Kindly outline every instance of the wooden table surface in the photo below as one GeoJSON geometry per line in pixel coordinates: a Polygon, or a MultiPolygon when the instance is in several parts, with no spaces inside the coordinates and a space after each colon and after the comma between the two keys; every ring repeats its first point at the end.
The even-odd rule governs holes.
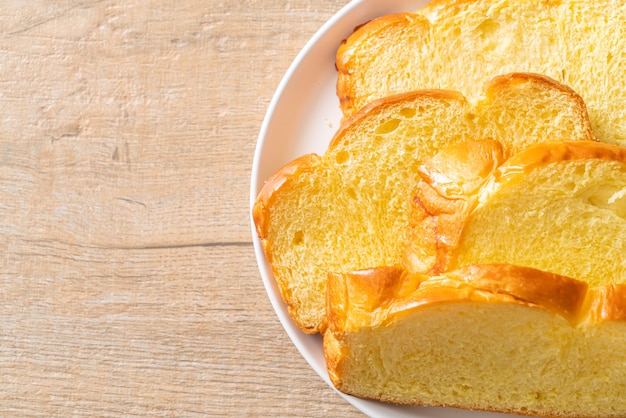
{"type": "Polygon", "coordinates": [[[259,128],[274,90],[294,57],[314,32],[349,0],[205,0],[38,0],[2,2],[0,9],[0,100],[2,104],[0,173],[0,416],[50,417],[91,416],[243,416],[354,417],[363,415],[327,386],[307,364],[285,334],[267,298],[254,257],[249,219],[249,190],[251,166],[259,128]]]}

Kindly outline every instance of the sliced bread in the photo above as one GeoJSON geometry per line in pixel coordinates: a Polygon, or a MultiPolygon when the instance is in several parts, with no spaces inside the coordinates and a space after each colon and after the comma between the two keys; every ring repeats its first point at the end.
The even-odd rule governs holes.
{"type": "Polygon", "coordinates": [[[435,0],[414,13],[406,13],[384,16],[363,25],[343,43],[337,52],[336,65],[338,72],[337,92],[345,116],[351,115],[370,101],[393,94],[424,88],[440,88],[458,91],[469,97],[475,96],[484,82],[499,74],[516,71],[523,71],[544,74],[570,86],[580,94],[586,102],[595,135],[603,142],[626,144],[626,114],[623,110],[626,95],[626,4],[620,0],[580,1],[576,0],[542,1],[510,0],[435,0]]]}
{"type": "Polygon", "coordinates": [[[511,74],[495,78],[486,85],[483,94],[469,100],[456,92],[436,90],[410,92],[378,100],[365,107],[342,125],[324,155],[306,155],[286,165],[265,183],[253,207],[254,223],[281,294],[295,323],[305,332],[316,333],[326,328],[324,298],[328,271],[345,272],[366,267],[400,264],[410,236],[408,224],[412,209],[411,201],[418,182],[418,167],[444,147],[476,138],[490,138],[502,144],[499,160],[531,145],[549,140],[595,141],[582,99],[570,89],[546,77],[530,74],[511,74]]]}
{"type": "Polygon", "coordinates": [[[329,326],[324,335],[324,351],[331,380],[340,391],[357,396],[401,404],[444,406],[536,416],[594,418],[626,416],[626,351],[626,285],[610,285],[588,289],[587,284],[570,278],[533,269],[508,265],[472,265],[435,277],[408,274],[404,269],[387,267],[329,276],[328,289],[329,326]]]}
{"type": "Polygon", "coordinates": [[[449,148],[420,169],[423,179],[419,184],[414,202],[413,237],[407,251],[407,267],[414,271],[438,274],[471,264],[508,263],[535,268],[580,279],[594,286],[613,283],[626,284],[626,148],[597,142],[557,143],[543,143],[528,148],[495,169],[493,159],[472,158],[469,163],[466,156],[474,154],[488,155],[489,146],[498,151],[498,145],[483,140],[449,148]],[[482,171],[492,171],[483,178],[478,173],[482,171]]]}

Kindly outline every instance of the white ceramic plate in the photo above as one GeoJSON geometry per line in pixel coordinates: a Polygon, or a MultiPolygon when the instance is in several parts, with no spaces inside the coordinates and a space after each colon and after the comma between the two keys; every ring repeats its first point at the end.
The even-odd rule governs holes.
{"type": "MultiPolygon", "coordinates": [[[[426,0],[353,0],[325,24],[306,45],[296,58],[283,78],[271,102],[260,131],[253,164],[251,183],[251,206],[266,179],[286,163],[304,154],[314,152],[320,154],[324,152],[339,125],[341,115],[335,91],[336,82],[335,53],[340,42],[350,34],[355,27],[375,17],[390,13],[415,10],[429,1],[426,0]]],[[[332,388],[326,369],[320,335],[308,335],[300,331],[290,318],[275,283],[271,269],[265,258],[257,235],[253,225],[252,232],[255,251],[264,284],[272,304],[283,326],[296,347],[311,366],[332,388]]],[[[508,415],[467,411],[447,408],[430,408],[397,406],[357,398],[339,393],[349,402],[368,416],[391,418],[407,417],[418,418],[452,417],[465,418],[496,418],[508,415]]]]}

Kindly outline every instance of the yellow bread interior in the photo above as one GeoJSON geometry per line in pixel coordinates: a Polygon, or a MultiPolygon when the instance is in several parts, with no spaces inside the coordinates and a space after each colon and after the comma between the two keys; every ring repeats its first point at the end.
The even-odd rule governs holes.
{"type": "Polygon", "coordinates": [[[328,295],[329,326],[324,335],[324,350],[331,380],[339,390],[357,396],[401,404],[451,406],[471,409],[556,417],[622,417],[626,415],[626,353],[623,349],[626,339],[626,318],[623,307],[626,303],[626,285],[612,285],[588,290],[586,283],[565,277],[533,269],[507,265],[473,265],[435,277],[410,274],[400,268],[389,267],[329,276],[328,295]]]}
{"type": "Polygon", "coordinates": [[[281,169],[265,183],[253,207],[253,220],[282,296],[293,319],[303,331],[310,333],[322,332],[326,325],[324,302],[327,275],[329,271],[344,272],[372,266],[400,264],[410,235],[408,224],[412,209],[411,201],[418,181],[418,167],[443,147],[476,138],[491,138],[501,143],[500,159],[548,138],[595,141],[583,101],[571,89],[545,77],[531,74],[510,74],[497,77],[486,84],[484,92],[470,101],[458,93],[438,90],[416,91],[382,99],[365,107],[342,125],[324,155],[308,155],[298,158],[281,169]]]}
{"type": "MultiPolygon", "coordinates": [[[[560,143],[538,144],[515,156],[483,178],[482,186],[468,192],[461,190],[463,182],[456,173],[451,180],[446,174],[423,167],[424,180],[420,184],[415,211],[422,215],[415,227],[417,232],[408,250],[420,255],[429,254],[430,263],[412,264],[413,270],[437,274],[471,264],[508,263],[535,268],[583,280],[593,286],[626,283],[626,148],[596,142],[560,143]]],[[[455,160],[458,154],[453,151],[441,156],[455,160]]],[[[483,163],[473,159],[474,170],[483,163]]],[[[447,167],[456,167],[455,162],[448,162],[447,167]]]]}
{"type": "Polygon", "coordinates": [[[571,0],[530,1],[522,0],[434,0],[416,12],[383,16],[362,26],[340,46],[337,52],[336,64],[338,71],[337,92],[346,118],[373,100],[393,94],[423,88],[441,88],[459,91],[468,96],[474,96],[484,81],[504,72],[521,71],[544,74],[570,86],[580,94],[586,102],[596,136],[603,142],[626,144],[626,114],[621,110],[626,98],[626,54],[626,7],[621,0],[580,1],[571,0]]]}

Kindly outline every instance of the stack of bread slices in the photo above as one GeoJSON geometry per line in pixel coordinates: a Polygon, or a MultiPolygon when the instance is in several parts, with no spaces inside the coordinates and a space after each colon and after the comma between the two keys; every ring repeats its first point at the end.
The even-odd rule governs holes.
{"type": "Polygon", "coordinates": [[[284,166],[266,182],[253,207],[253,220],[282,296],[295,323],[306,333],[322,333],[329,376],[339,390],[356,396],[401,404],[445,406],[547,417],[626,417],[626,147],[626,4],[621,1],[436,0],[414,12],[380,17],[360,27],[337,48],[338,94],[345,118],[324,155],[307,154],[284,166]]]}

